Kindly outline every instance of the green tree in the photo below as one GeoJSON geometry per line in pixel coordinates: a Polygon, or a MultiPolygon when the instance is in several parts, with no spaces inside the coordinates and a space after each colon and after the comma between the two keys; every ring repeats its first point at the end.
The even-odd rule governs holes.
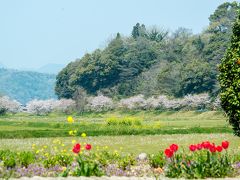
{"type": "Polygon", "coordinates": [[[235,135],[240,136],[240,13],[239,16],[235,23],[233,27],[233,32],[230,45],[226,52],[225,56],[223,58],[219,67],[220,73],[219,78],[221,90],[220,96],[221,100],[222,107],[228,116],[229,118],[229,122],[233,127],[233,128],[235,135]]]}

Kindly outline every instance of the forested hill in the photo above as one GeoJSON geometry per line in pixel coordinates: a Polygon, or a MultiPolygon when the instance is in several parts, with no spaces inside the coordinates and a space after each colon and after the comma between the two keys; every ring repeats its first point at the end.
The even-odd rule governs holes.
{"type": "Polygon", "coordinates": [[[169,32],[163,29],[152,28],[148,28],[143,24],[137,23],[133,28],[130,36],[126,37],[118,33],[116,35],[104,49],[96,49],[94,52],[86,54],[82,58],[67,65],[57,76],[56,92],[59,97],[72,98],[77,89],[82,88],[86,90],[89,94],[96,94],[100,92],[106,95],[119,97],[139,94],[143,94],[149,96],[160,94],[165,94],[177,97],[181,97],[187,94],[200,93],[207,92],[213,95],[218,93],[218,84],[217,79],[218,71],[217,66],[224,54],[230,40],[232,30],[232,26],[237,16],[237,12],[240,8],[239,3],[235,2],[230,3],[228,2],[219,6],[209,17],[209,26],[201,33],[196,35],[191,33],[191,30],[180,28],[174,32],[169,32]]]}
{"type": "Polygon", "coordinates": [[[29,101],[36,98],[37,99],[45,99],[56,98],[54,91],[55,81],[55,75],[44,74],[40,73],[24,71],[20,71],[7,69],[0,68],[0,91],[1,95],[6,95],[14,99],[15,99],[24,104],[29,101]]]}

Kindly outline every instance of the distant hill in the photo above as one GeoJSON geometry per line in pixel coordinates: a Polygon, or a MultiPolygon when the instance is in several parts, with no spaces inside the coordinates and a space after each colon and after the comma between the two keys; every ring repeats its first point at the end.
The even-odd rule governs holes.
{"type": "Polygon", "coordinates": [[[33,99],[43,99],[56,98],[54,91],[55,81],[55,75],[45,74],[36,72],[24,71],[20,71],[8,69],[0,68],[0,94],[6,95],[12,98],[17,100],[23,104],[33,99]]]}
{"type": "Polygon", "coordinates": [[[57,74],[66,66],[62,64],[47,64],[43,66],[36,70],[37,72],[44,73],[53,74],[57,74]]]}
{"type": "Polygon", "coordinates": [[[5,65],[0,62],[0,68],[5,68],[5,65]]]}

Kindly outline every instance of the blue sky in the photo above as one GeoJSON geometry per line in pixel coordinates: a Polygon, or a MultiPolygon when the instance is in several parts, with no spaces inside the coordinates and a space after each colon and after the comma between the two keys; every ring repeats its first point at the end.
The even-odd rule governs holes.
{"type": "Polygon", "coordinates": [[[0,21],[1,25],[0,32],[0,62],[9,68],[22,69],[35,69],[49,63],[62,64],[66,64],[78,58],[81,58],[86,52],[90,52],[97,48],[101,48],[105,46],[109,39],[118,32],[125,35],[130,35],[133,26],[138,22],[143,23],[147,26],[151,26],[155,25],[172,31],[180,27],[184,27],[192,29],[193,33],[200,33],[209,23],[208,18],[220,4],[227,1],[221,0],[84,0],[0,0],[0,21]]]}

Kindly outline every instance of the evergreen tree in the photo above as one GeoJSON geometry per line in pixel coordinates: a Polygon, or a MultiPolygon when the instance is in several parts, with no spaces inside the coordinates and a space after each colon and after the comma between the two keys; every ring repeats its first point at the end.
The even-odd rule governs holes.
{"type": "Polygon", "coordinates": [[[228,116],[229,118],[229,122],[233,127],[233,128],[235,135],[240,136],[240,13],[239,16],[233,27],[233,33],[231,39],[230,47],[228,48],[224,57],[222,60],[220,67],[219,65],[220,74],[219,78],[221,90],[221,95],[220,93],[222,107],[228,116]]]}

